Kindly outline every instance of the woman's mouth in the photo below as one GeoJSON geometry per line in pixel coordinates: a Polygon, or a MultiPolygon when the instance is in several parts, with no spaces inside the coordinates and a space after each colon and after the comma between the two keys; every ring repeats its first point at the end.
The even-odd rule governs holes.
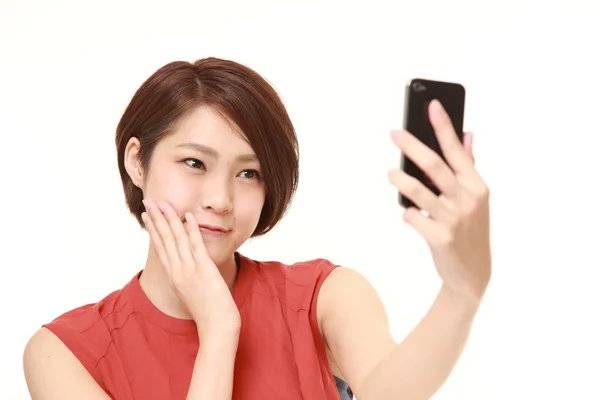
{"type": "Polygon", "coordinates": [[[202,234],[204,234],[212,236],[222,236],[231,231],[221,226],[208,224],[199,224],[198,226],[202,234]]]}
{"type": "MultiPolygon", "coordinates": [[[[198,227],[201,233],[206,235],[218,237],[219,236],[224,236],[232,230],[219,225],[209,224],[198,224],[198,227]]],[[[186,224],[186,219],[184,215],[181,219],[182,223],[186,224]]]]}

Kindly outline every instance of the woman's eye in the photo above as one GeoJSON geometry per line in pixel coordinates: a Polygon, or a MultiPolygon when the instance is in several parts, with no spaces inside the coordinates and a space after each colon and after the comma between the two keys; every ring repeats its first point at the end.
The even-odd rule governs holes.
{"type": "Polygon", "coordinates": [[[191,158],[189,158],[184,160],[184,162],[189,166],[193,168],[200,168],[204,167],[204,164],[199,160],[191,158]]]}
{"type": "Polygon", "coordinates": [[[246,171],[242,171],[240,175],[245,178],[250,179],[256,179],[260,178],[260,174],[255,170],[244,170],[246,171]]]}

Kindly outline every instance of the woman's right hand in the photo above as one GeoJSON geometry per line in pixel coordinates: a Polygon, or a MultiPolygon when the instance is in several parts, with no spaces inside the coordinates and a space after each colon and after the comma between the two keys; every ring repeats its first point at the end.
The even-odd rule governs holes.
{"type": "Polygon", "coordinates": [[[144,203],[147,212],[142,215],[156,252],[169,278],[171,285],[197,325],[200,336],[238,333],[241,323],[239,311],[230,290],[217,267],[209,256],[205,246],[197,223],[191,214],[186,214],[184,224],[173,208],[165,202],[156,202],[146,199],[144,203]]]}

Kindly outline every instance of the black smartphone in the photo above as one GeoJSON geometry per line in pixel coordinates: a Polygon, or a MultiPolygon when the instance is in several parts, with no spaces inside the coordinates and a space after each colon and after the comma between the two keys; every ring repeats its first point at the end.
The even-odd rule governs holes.
{"type": "MultiPolygon", "coordinates": [[[[463,129],[465,102],[465,89],[462,85],[457,83],[420,79],[412,79],[406,86],[405,96],[404,129],[412,134],[418,139],[437,153],[445,160],[436,137],[428,115],[428,108],[431,101],[437,99],[442,105],[448,114],[461,143],[463,139],[463,129]]],[[[401,159],[401,168],[407,173],[420,181],[437,196],[440,192],[422,170],[415,165],[411,160],[402,154],[401,159]]],[[[413,207],[420,208],[408,198],[399,193],[399,204],[406,208],[413,207]]]]}

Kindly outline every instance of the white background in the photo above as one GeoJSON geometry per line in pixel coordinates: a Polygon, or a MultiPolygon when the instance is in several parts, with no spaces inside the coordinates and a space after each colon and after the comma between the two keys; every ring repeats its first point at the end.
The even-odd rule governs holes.
{"type": "Polygon", "coordinates": [[[423,240],[402,222],[395,191],[387,182],[387,170],[398,165],[399,153],[389,140],[388,129],[402,126],[404,83],[413,77],[458,81],[467,87],[466,130],[474,131],[477,162],[492,191],[494,277],[460,364],[435,399],[600,399],[600,388],[593,382],[600,374],[598,269],[599,215],[598,171],[600,66],[600,12],[592,1],[367,1],[349,5],[341,1],[173,1],[159,6],[140,1],[104,2],[0,0],[0,270],[0,399],[28,399],[21,366],[22,351],[28,337],[43,323],[76,306],[96,301],[125,284],[144,264],[147,238],[126,211],[117,170],[114,133],[118,118],[135,90],[152,72],[169,61],[215,56],[243,62],[265,76],[281,93],[296,126],[301,148],[301,184],[290,214],[272,234],[243,246],[246,256],[290,262],[320,257],[360,270],[374,283],[388,308],[395,336],[401,340],[427,310],[440,284],[423,240]]]}

